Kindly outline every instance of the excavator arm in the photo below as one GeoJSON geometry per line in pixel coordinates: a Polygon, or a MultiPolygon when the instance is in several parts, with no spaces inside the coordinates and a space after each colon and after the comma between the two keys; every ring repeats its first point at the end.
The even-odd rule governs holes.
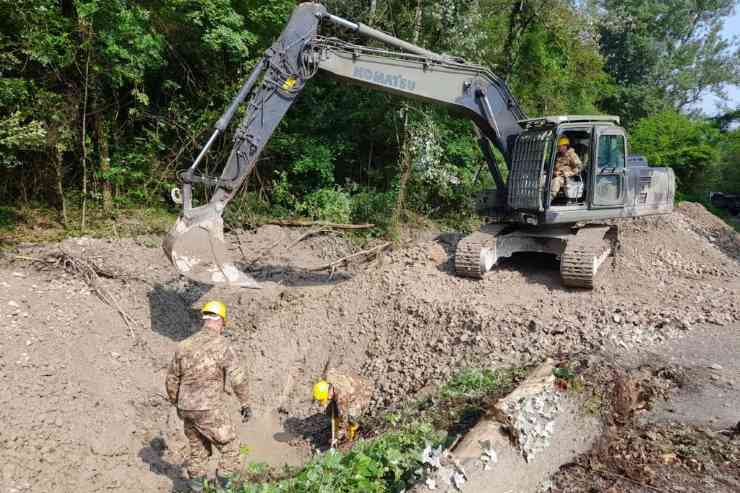
{"type": "Polygon", "coordinates": [[[296,8],[282,34],[260,61],[226,111],[218,121],[210,138],[192,165],[181,174],[183,211],[163,243],[164,250],[178,270],[192,279],[209,284],[227,284],[245,287],[259,287],[255,281],[227,260],[223,231],[222,213],[257,163],[258,157],[277,127],[308,81],[319,71],[327,72],[340,80],[415,99],[444,105],[472,120],[476,126],[480,144],[499,189],[506,189],[490,144],[498,149],[508,162],[515,138],[523,131],[518,122],[526,117],[502,80],[484,67],[467,63],[462,60],[437,54],[359,23],[354,23],[332,15],[319,3],[303,3],[296,8]],[[234,136],[234,146],[219,178],[206,177],[198,172],[198,167],[211,146],[226,129],[238,108],[249,97],[244,117],[234,136]],[[352,44],[339,39],[319,36],[321,22],[329,22],[404,51],[391,51],[352,44]],[[214,186],[213,195],[207,204],[193,208],[192,187],[196,182],[214,186]]]}

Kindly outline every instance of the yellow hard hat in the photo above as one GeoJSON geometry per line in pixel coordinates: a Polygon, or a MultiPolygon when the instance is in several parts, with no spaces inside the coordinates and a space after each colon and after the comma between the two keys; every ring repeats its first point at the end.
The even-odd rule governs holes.
{"type": "Polygon", "coordinates": [[[329,399],[330,388],[330,384],[325,380],[321,380],[313,386],[313,398],[318,401],[320,401],[323,406],[329,399]]]}
{"type": "Polygon", "coordinates": [[[214,314],[220,316],[225,322],[227,313],[227,309],[225,304],[219,301],[209,301],[203,305],[201,312],[205,315],[206,314],[214,314]]]}
{"type": "Polygon", "coordinates": [[[570,145],[570,141],[568,137],[564,136],[561,136],[558,142],[558,146],[566,145],[570,145]]]}

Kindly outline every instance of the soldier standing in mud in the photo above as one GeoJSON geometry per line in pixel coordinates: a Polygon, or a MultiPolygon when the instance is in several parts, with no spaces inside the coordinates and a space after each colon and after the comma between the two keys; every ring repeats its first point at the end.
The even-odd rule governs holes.
{"type": "Polygon", "coordinates": [[[332,434],[332,442],[330,446],[334,447],[341,442],[352,442],[356,437],[360,426],[359,420],[366,410],[370,402],[371,388],[368,382],[363,378],[357,375],[349,373],[341,373],[334,369],[329,369],[326,374],[325,378],[316,383],[313,388],[313,398],[326,408],[326,413],[331,418],[332,434]]]}
{"type": "Polygon", "coordinates": [[[222,406],[222,397],[226,390],[227,380],[240,402],[242,419],[245,423],[252,414],[247,402],[247,381],[236,353],[223,336],[226,317],[226,306],[217,300],[205,304],[202,309],[204,324],[200,331],[180,343],[168,369],[166,380],[167,395],[171,403],[177,406],[178,416],[183,420],[184,432],[190,447],[190,456],[186,467],[190,478],[189,486],[193,492],[203,491],[206,478],[208,461],[214,447],[218,449],[221,455],[216,476],[221,486],[227,488],[233,476],[239,469],[239,447],[233,427],[222,406]]]}

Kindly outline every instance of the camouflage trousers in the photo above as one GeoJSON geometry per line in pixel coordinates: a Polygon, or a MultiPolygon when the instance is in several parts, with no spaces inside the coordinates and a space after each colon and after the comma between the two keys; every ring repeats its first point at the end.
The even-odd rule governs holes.
{"type": "Polygon", "coordinates": [[[563,176],[554,176],[551,181],[551,198],[555,198],[558,193],[566,184],[566,178],[563,176]]]}
{"type": "Polygon", "coordinates": [[[218,466],[218,473],[223,476],[238,472],[241,466],[239,454],[239,447],[233,427],[227,415],[220,409],[194,411],[179,410],[178,414],[184,423],[184,433],[189,443],[190,453],[187,468],[190,478],[202,477],[207,475],[208,462],[214,446],[220,453],[220,460],[218,466]]]}

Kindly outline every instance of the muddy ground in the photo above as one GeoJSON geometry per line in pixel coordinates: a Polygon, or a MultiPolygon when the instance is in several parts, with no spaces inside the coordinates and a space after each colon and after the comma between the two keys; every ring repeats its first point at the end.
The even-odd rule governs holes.
{"type": "MultiPolygon", "coordinates": [[[[356,264],[330,274],[308,270],[362,249],[336,233],[322,233],[299,240],[310,230],[269,226],[232,235],[235,259],[249,267],[264,286],[262,290],[232,290],[194,284],[177,275],[166,260],[155,237],[118,240],[75,239],[41,246],[20,246],[16,254],[27,258],[5,258],[0,269],[0,455],[0,492],[51,491],[124,491],[167,492],[182,486],[185,443],[176,414],[164,399],[164,371],[175,345],[199,328],[197,307],[207,299],[218,298],[230,305],[230,333],[249,375],[256,418],[240,430],[240,441],[251,449],[247,460],[299,464],[310,456],[313,437],[321,423],[310,401],[310,386],[331,356],[331,365],[351,368],[370,378],[377,390],[371,412],[378,412],[437,385],[462,366],[504,366],[530,364],[545,358],[592,354],[628,356],[650,353],[671,360],[677,342],[697,335],[702,342],[718,334],[717,346],[737,362],[736,336],[740,327],[740,237],[699,205],[684,203],[670,216],[621,222],[622,246],[618,258],[606,264],[598,286],[593,292],[562,288],[556,260],[547,256],[519,255],[505,262],[482,282],[454,277],[450,260],[458,235],[418,232],[372,262],[356,264]],[[79,274],[67,273],[55,260],[61,250],[98,266],[101,286],[97,291],[79,274]],[[100,300],[100,293],[114,296],[118,309],[100,300]]],[[[739,419],[737,401],[740,377],[730,364],[711,361],[714,348],[710,345],[701,364],[675,360],[675,366],[720,366],[694,376],[706,386],[675,393],[675,403],[684,398],[689,404],[673,407],[677,421],[717,431],[739,419]],[[698,409],[707,410],[709,415],[691,422],[698,409]]]]}

